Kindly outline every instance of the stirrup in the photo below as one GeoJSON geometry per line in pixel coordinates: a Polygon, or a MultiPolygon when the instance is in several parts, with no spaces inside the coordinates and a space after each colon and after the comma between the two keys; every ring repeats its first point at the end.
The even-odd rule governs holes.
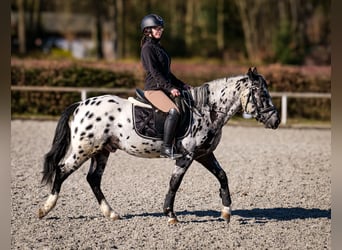
{"type": "Polygon", "coordinates": [[[180,158],[183,156],[182,154],[174,153],[175,149],[174,145],[170,146],[172,147],[168,147],[162,146],[162,150],[161,151],[160,157],[165,158],[169,158],[173,160],[180,158]],[[170,151],[172,152],[167,152],[170,151]]]}

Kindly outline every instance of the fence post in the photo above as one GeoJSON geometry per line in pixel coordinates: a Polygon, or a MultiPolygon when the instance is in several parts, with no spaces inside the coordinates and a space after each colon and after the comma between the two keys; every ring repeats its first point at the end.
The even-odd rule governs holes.
{"type": "Polygon", "coordinates": [[[87,94],[85,89],[82,89],[81,92],[81,100],[83,101],[87,98],[87,94]]]}
{"type": "Polygon", "coordinates": [[[283,96],[282,94],[281,101],[281,110],[282,108],[281,117],[281,123],[284,125],[286,125],[287,119],[287,96],[285,93],[283,96]]]}

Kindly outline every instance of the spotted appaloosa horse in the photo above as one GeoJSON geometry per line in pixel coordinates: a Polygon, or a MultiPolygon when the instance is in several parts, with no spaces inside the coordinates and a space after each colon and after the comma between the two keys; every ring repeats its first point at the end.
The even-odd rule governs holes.
{"type": "MultiPolygon", "coordinates": [[[[87,160],[92,159],[87,179],[100,205],[101,210],[105,217],[115,220],[121,217],[114,211],[106,200],[101,190],[101,180],[110,152],[114,152],[118,149],[122,150],[133,156],[149,158],[159,157],[162,140],[152,140],[138,135],[133,126],[133,104],[126,99],[111,95],[104,95],[91,98],[71,105],[63,112],[57,125],[51,149],[45,156],[42,183],[47,184],[52,184],[52,190],[45,203],[39,210],[38,214],[39,218],[46,216],[55,206],[59,195],[62,183],[87,160]]],[[[220,141],[223,127],[236,112],[242,109],[264,124],[266,128],[276,129],[279,124],[279,115],[271,100],[265,79],[257,73],[256,68],[250,69],[247,74],[228,78],[224,78],[208,82],[201,86],[190,89],[196,111],[192,115],[188,132],[176,142],[177,149],[183,153],[183,157],[177,159],[170,181],[163,208],[165,214],[168,218],[168,223],[172,224],[178,222],[174,209],[175,195],[186,172],[194,160],[200,163],[216,177],[220,184],[219,194],[222,200],[223,207],[221,216],[229,223],[231,212],[231,200],[227,176],[213,153],[220,141]]]]}

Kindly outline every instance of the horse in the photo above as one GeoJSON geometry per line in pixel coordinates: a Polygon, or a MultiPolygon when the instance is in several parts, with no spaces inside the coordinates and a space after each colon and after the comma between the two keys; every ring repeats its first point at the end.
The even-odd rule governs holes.
{"type": "MultiPolygon", "coordinates": [[[[118,213],[114,211],[106,199],[101,189],[101,180],[109,155],[119,149],[124,151],[133,156],[145,158],[159,158],[162,139],[143,136],[134,129],[134,119],[133,108],[138,105],[126,99],[113,95],[94,96],[72,104],[63,111],[56,127],[50,151],[45,154],[43,170],[42,185],[50,184],[51,191],[43,206],[39,208],[38,215],[40,219],[47,215],[56,205],[62,184],[73,172],[80,168],[82,164],[91,159],[90,168],[86,178],[98,202],[103,215],[112,220],[122,219],[118,213]]],[[[191,96],[193,105],[187,131],[175,140],[175,147],[182,153],[182,157],[175,159],[175,164],[171,177],[168,190],[164,201],[163,210],[169,224],[175,224],[179,221],[174,210],[175,196],[185,174],[193,161],[198,162],[214,175],[220,184],[219,193],[222,203],[221,217],[229,224],[231,216],[231,199],[227,175],[214,155],[214,151],[220,142],[223,127],[239,110],[248,113],[267,128],[276,129],[280,123],[280,119],[277,109],[272,102],[264,77],[258,73],[256,68],[249,68],[246,74],[218,79],[205,83],[198,87],[193,87],[188,90],[191,96]]],[[[152,107],[144,107],[145,110],[152,107]]]]}

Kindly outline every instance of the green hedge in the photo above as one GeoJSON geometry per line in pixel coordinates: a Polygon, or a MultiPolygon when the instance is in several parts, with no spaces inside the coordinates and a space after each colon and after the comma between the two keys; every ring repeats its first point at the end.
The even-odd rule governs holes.
{"type": "MultiPolygon", "coordinates": [[[[28,68],[16,66],[11,66],[11,81],[12,85],[23,86],[61,86],[84,87],[104,87],[111,88],[116,87],[133,88],[136,84],[136,80],[133,74],[128,72],[119,72],[119,73],[108,70],[89,68],[75,65],[70,67],[46,68],[28,68]]],[[[53,92],[44,92],[32,91],[28,92],[16,91],[12,91],[11,110],[13,115],[42,115],[57,116],[69,105],[80,100],[80,93],[53,92]]]]}
{"type": "Polygon", "coordinates": [[[109,70],[84,67],[75,65],[70,67],[48,68],[26,68],[18,66],[11,66],[11,85],[52,86],[62,86],[85,87],[126,87],[130,88],[136,85],[136,81],[134,75],[129,72],[114,72],[109,70]]]}

